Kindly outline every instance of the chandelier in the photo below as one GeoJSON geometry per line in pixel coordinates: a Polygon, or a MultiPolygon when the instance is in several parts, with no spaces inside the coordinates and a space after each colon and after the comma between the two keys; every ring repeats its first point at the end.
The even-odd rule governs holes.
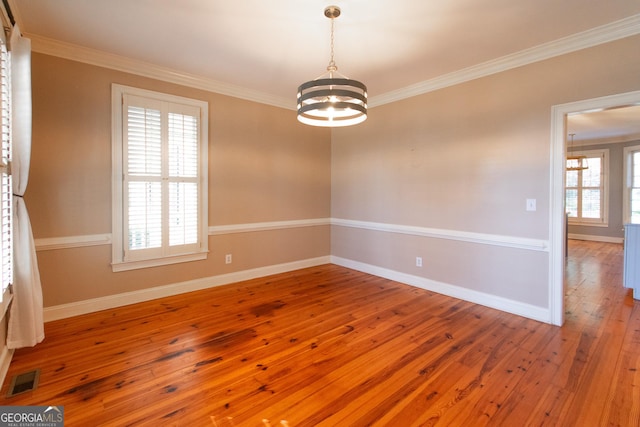
{"type": "MultiPolygon", "coordinates": [[[[574,153],[570,155],[567,155],[566,160],[566,170],[569,171],[584,170],[588,169],[588,165],[587,156],[579,154],[574,153]]],[[[570,133],[571,138],[570,147],[573,148],[573,140],[575,133],[570,133]]]]}
{"type": "Polygon", "coordinates": [[[336,6],[328,6],[324,11],[324,15],[331,20],[331,31],[330,60],[326,73],[313,80],[303,83],[298,87],[297,102],[297,118],[302,123],[315,126],[336,127],[354,125],[365,121],[367,117],[367,88],[363,83],[348,78],[337,71],[338,68],[334,60],[334,21],[341,13],[340,8],[336,6]]]}

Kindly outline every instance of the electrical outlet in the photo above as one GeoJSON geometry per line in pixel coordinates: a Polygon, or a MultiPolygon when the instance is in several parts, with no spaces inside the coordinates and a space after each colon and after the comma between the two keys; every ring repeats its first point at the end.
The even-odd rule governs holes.
{"type": "Polygon", "coordinates": [[[226,254],[225,257],[225,264],[231,264],[232,262],[232,254],[226,254]]]}
{"type": "Polygon", "coordinates": [[[422,257],[416,257],[416,265],[417,267],[421,267],[423,266],[422,257]]]}

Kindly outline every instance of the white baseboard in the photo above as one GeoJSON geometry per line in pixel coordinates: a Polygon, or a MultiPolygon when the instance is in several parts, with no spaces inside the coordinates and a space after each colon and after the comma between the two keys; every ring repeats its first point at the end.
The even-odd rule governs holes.
{"type": "Polygon", "coordinates": [[[593,241],[609,243],[618,243],[622,244],[624,241],[624,237],[613,237],[605,236],[589,235],[570,233],[568,235],[569,240],[570,239],[578,240],[593,241]]]}
{"type": "Polygon", "coordinates": [[[331,263],[371,274],[441,294],[460,299],[531,319],[547,323],[551,323],[551,314],[548,308],[540,307],[460,287],[432,280],[417,276],[347,259],[331,256],[331,263]]]}
{"type": "MultiPolygon", "coordinates": [[[[107,309],[114,308],[188,292],[200,290],[265,276],[282,273],[308,267],[331,263],[410,285],[449,296],[546,323],[551,323],[550,311],[544,308],[440,282],[360,262],[333,256],[321,257],[236,272],[141,290],[50,307],[44,308],[44,318],[45,322],[57,320],[107,309]]],[[[0,355],[0,370],[2,367],[2,355],[0,355]]]]}
{"type": "Polygon", "coordinates": [[[315,258],[269,266],[198,279],[157,287],[98,298],[44,308],[44,321],[47,322],[108,309],[175,295],[188,292],[195,291],[242,281],[319,265],[330,263],[330,256],[315,258]]]}
{"type": "Polygon", "coordinates": [[[0,386],[3,385],[6,378],[7,372],[8,372],[14,351],[13,349],[10,349],[4,344],[0,350],[0,386]]]}

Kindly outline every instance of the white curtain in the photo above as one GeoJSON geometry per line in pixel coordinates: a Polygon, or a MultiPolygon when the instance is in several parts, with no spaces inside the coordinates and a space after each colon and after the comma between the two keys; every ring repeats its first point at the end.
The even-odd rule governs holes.
{"type": "Polygon", "coordinates": [[[12,160],[13,200],[14,206],[13,219],[14,269],[13,300],[10,308],[7,341],[7,346],[12,349],[33,346],[44,340],[43,302],[41,285],[32,230],[26,206],[22,197],[27,187],[29,172],[31,149],[32,116],[31,79],[31,40],[22,37],[17,25],[13,28],[9,45],[11,54],[12,114],[12,160]]]}

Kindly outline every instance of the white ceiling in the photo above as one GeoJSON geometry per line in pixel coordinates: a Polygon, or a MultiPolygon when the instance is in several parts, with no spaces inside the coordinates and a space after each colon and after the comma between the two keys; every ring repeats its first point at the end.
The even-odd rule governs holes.
{"type": "Polygon", "coordinates": [[[33,39],[34,48],[55,41],[81,50],[85,48],[148,64],[250,91],[274,98],[293,101],[299,84],[323,74],[329,61],[330,20],[322,14],[325,7],[335,3],[343,13],[335,22],[335,59],[341,73],[366,84],[372,101],[385,95],[472,67],[552,43],[605,26],[610,27],[631,18],[635,27],[640,23],[640,1],[636,0],[393,0],[37,0],[8,0],[22,33],[33,39]]]}
{"type": "Polygon", "coordinates": [[[579,144],[590,144],[623,142],[636,140],[640,140],[640,106],[625,106],[625,107],[589,112],[569,116],[567,120],[567,134],[574,134],[574,141],[579,144]]]}

